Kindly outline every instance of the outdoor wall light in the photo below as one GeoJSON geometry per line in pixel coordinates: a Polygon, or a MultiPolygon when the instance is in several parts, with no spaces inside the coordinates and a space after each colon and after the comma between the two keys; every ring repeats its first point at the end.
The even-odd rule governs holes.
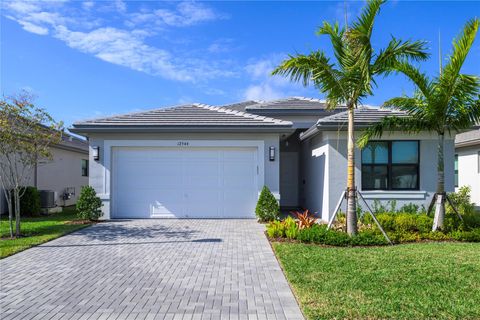
{"type": "Polygon", "coordinates": [[[93,160],[98,161],[100,157],[99,150],[100,152],[100,147],[98,146],[93,146],[92,149],[93,160]]]}
{"type": "Polygon", "coordinates": [[[269,149],[269,159],[270,161],[274,161],[275,159],[275,148],[274,146],[270,146],[269,149]]]}

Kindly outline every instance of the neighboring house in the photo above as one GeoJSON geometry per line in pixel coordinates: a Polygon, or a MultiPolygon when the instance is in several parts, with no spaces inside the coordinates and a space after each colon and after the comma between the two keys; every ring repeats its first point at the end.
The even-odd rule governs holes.
{"type": "Polygon", "coordinates": [[[471,199],[477,207],[480,207],[480,129],[478,129],[455,135],[455,187],[468,186],[471,188],[471,199]]]}
{"type": "MultiPolygon", "coordinates": [[[[327,220],[346,185],[346,113],[343,107],[331,112],[321,100],[304,98],[289,98],[265,102],[250,101],[219,107],[197,104],[179,106],[85,121],[75,123],[72,131],[88,137],[90,144],[90,183],[102,199],[105,218],[154,218],[158,217],[203,218],[252,218],[260,190],[266,184],[286,209],[304,207],[318,213],[322,219],[327,220]]],[[[364,151],[357,150],[357,185],[368,200],[397,200],[398,206],[412,202],[425,206],[435,191],[436,175],[436,136],[425,133],[413,136],[397,133],[385,135],[381,142],[372,144],[364,151]]],[[[356,127],[360,130],[388,115],[401,113],[363,106],[356,111],[356,127]]],[[[453,138],[446,140],[446,172],[446,189],[453,192],[453,161],[454,147],[453,138]]]]}
{"type": "MultiPolygon", "coordinates": [[[[40,190],[52,190],[57,194],[55,199],[57,206],[67,206],[75,204],[80,192],[82,186],[88,185],[89,166],[88,161],[88,142],[66,133],[63,133],[61,142],[51,147],[52,155],[52,159],[40,161],[36,168],[33,169],[27,185],[31,186],[35,186],[40,190]],[[69,199],[64,197],[64,193],[70,193],[69,199]]],[[[8,210],[4,196],[3,190],[0,190],[0,212],[3,213],[8,210]]]]}

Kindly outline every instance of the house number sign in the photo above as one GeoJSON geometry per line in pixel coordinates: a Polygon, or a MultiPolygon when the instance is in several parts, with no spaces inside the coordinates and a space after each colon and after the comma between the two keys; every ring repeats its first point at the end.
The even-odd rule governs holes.
{"type": "Polygon", "coordinates": [[[189,146],[189,142],[187,141],[178,141],[177,144],[177,146],[189,146]]]}

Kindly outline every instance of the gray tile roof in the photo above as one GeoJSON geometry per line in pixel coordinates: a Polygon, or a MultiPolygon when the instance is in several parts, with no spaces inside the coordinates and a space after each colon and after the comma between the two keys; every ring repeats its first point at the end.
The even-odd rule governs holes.
{"type": "Polygon", "coordinates": [[[74,123],[73,127],[73,132],[81,132],[85,129],[100,128],[172,128],[204,128],[213,127],[220,128],[245,127],[249,128],[254,127],[269,127],[274,128],[279,127],[288,128],[292,126],[291,122],[251,114],[220,107],[211,106],[203,104],[189,104],[166,108],[162,108],[151,110],[95,119],[74,123]]]}
{"type": "Polygon", "coordinates": [[[246,107],[246,111],[262,109],[263,110],[319,110],[326,110],[326,105],[325,101],[313,98],[297,97],[288,97],[290,98],[277,99],[279,100],[266,101],[251,105],[246,107]]]}
{"type": "Polygon", "coordinates": [[[88,141],[79,138],[69,134],[67,132],[63,132],[62,135],[62,140],[57,145],[58,147],[66,149],[73,150],[88,154],[88,141]]]}
{"type": "Polygon", "coordinates": [[[261,103],[260,101],[250,100],[246,101],[229,104],[223,105],[221,107],[237,111],[241,111],[243,112],[245,111],[247,107],[261,103]]]}
{"type": "Polygon", "coordinates": [[[455,146],[457,147],[475,145],[480,145],[480,129],[475,129],[477,130],[473,130],[462,133],[456,135],[455,140],[455,146]]]}
{"type": "MultiPolygon", "coordinates": [[[[391,109],[384,109],[376,107],[366,106],[361,106],[354,110],[355,120],[355,128],[364,128],[380,121],[387,116],[408,117],[407,113],[399,110],[391,109]]],[[[316,132],[326,130],[347,130],[348,118],[348,114],[347,110],[342,112],[319,119],[316,124],[302,134],[301,138],[305,139],[315,134],[316,132]]]]}

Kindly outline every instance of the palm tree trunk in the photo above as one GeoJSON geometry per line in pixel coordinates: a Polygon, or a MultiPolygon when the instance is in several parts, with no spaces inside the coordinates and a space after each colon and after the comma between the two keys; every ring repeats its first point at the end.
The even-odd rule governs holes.
{"type": "Polygon", "coordinates": [[[434,221],[433,231],[439,230],[443,229],[444,225],[445,213],[445,185],[444,162],[444,134],[438,134],[437,159],[437,191],[436,189],[437,198],[434,221]]]}
{"type": "Polygon", "coordinates": [[[348,134],[347,157],[347,211],[346,215],[347,225],[347,233],[350,235],[355,235],[357,231],[356,196],[355,179],[355,153],[354,128],[354,106],[355,105],[351,104],[348,109],[348,134]]]}

